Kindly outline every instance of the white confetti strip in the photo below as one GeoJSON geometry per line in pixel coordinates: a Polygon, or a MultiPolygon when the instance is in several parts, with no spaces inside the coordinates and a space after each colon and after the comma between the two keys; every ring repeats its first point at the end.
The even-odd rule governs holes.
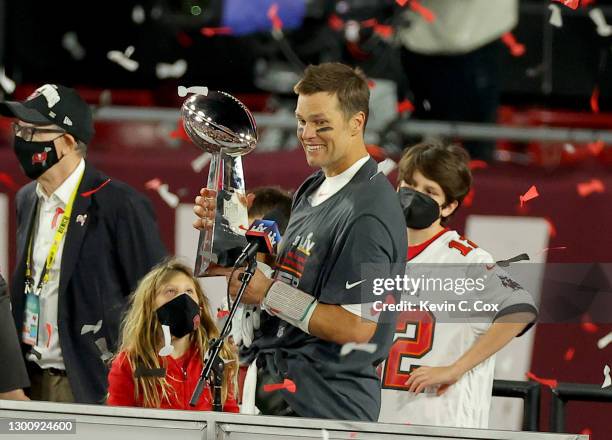
{"type": "Polygon", "coordinates": [[[192,169],[196,172],[201,172],[206,166],[210,161],[212,157],[212,153],[205,152],[199,156],[191,162],[192,169]]]}
{"type": "Polygon", "coordinates": [[[179,86],[177,91],[179,97],[183,97],[187,96],[187,94],[191,93],[196,94],[200,94],[206,96],[208,95],[208,88],[206,87],[193,86],[188,88],[183,86],[179,86]]]}
{"type": "Polygon", "coordinates": [[[133,22],[137,24],[141,24],[144,23],[145,19],[145,12],[144,8],[140,5],[135,5],[132,11],[132,15],[131,17],[133,22]]]}
{"type": "Polygon", "coordinates": [[[112,61],[118,64],[122,67],[131,72],[133,72],[137,70],[140,64],[136,61],[129,58],[134,53],[134,46],[129,46],[124,52],[116,51],[109,51],[107,54],[107,58],[112,61]]]}
{"type": "Polygon", "coordinates": [[[96,346],[97,346],[101,353],[101,360],[105,362],[114,356],[113,355],[108,349],[108,346],[105,338],[100,338],[95,341],[96,346]]]}
{"type": "Polygon", "coordinates": [[[612,385],[612,379],[610,376],[610,367],[607,365],[606,364],[603,371],[604,375],[604,381],[601,387],[602,389],[605,388],[606,388],[612,385]]]}
{"type": "Polygon", "coordinates": [[[98,332],[101,328],[103,320],[99,320],[95,325],[83,325],[81,331],[81,335],[91,332],[94,334],[98,333],[98,332]]]}
{"type": "Polygon", "coordinates": [[[597,26],[596,30],[598,34],[602,37],[607,37],[612,35],[612,26],[607,24],[605,16],[600,8],[594,8],[589,11],[589,15],[592,20],[597,26]]]}
{"type": "Polygon", "coordinates": [[[77,34],[74,32],[68,32],[62,36],[62,47],[69,52],[72,57],[77,60],[82,60],[85,56],[86,53],[85,50],[78,40],[77,34]]]}
{"type": "Polygon", "coordinates": [[[160,196],[170,207],[174,208],[178,207],[180,200],[178,196],[170,192],[168,188],[169,188],[168,184],[163,184],[159,186],[157,191],[160,196]]]}
{"type": "Polygon", "coordinates": [[[322,437],[323,440],[329,440],[329,433],[326,429],[322,429],[321,431],[322,437]]]}
{"type": "Polygon", "coordinates": [[[377,349],[377,344],[367,343],[362,343],[360,344],[351,342],[343,345],[341,349],[340,355],[345,356],[354,350],[365,351],[369,353],[374,353],[377,349]]]}
{"type": "Polygon", "coordinates": [[[171,338],[170,327],[166,325],[162,325],[162,329],[164,338],[164,347],[160,348],[159,355],[165,357],[165,356],[169,356],[174,351],[174,347],[171,344],[171,338]]]}
{"type": "Polygon", "coordinates": [[[550,24],[560,29],[563,25],[562,20],[561,10],[559,6],[554,4],[550,4],[552,5],[549,5],[549,10],[551,10],[551,15],[549,21],[550,24]]]}
{"type": "Polygon", "coordinates": [[[384,175],[388,175],[397,168],[397,163],[391,159],[390,158],[386,158],[385,160],[378,163],[378,171],[383,173],[384,175]]]}
{"type": "Polygon", "coordinates": [[[6,93],[11,94],[13,93],[16,87],[16,85],[14,81],[8,77],[6,76],[4,67],[0,67],[0,86],[6,93]]]}
{"type": "Polygon", "coordinates": [[[599,349],[603,349],[612,342],[612,332],[609,333],[609,334],[598,340],[597,345],[599,349]]]}
{"type": "Polygon", "coordinates": [[[174,78],[178,78],[182,77],[185,73],[187,69],[187,63],[184,59],[180,59],[175,62],[171,64],[167,63],[158,63],[156,66],[156,75],[159,79],[174,78]]]}

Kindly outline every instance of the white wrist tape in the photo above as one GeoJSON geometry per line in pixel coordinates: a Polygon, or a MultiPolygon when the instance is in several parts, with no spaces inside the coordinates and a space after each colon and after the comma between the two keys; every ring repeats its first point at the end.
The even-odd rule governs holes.
{"type": "Polygon", "coordinates": [[[318,302],[314,297],[308,294],[279,281],[275,281],[268,291],[262,303],[263,308],[269,313],[278,317],[309,334],[308,328],[310,320],[318,302]]]}

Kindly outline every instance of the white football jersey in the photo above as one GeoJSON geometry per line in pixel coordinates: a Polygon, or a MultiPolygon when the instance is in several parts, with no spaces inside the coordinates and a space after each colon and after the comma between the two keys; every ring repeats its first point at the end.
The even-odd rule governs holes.
{"type": "MultiPolygon", "coordinates": [[[[500,303],[500,312],[491,312],[490,316],[471,322],[467,319],[451,323],[444,319],[444,313],[436,311],[406,311],[399,313],[394,338],[389,357],[382,365],[381,377],[382,384],[380,422],[476,428],[487,428],[492,394],[495,357],[490,357],[465,374],[441,396],[436,395],[437,387],[418,394],[411,393],[405,385],[411,370],[419,366],[450,366],[475,344],[478,338],[488,330],[496,315],[511,306],[515,311],[518,304],[528,309],[533,303],[523,289],[502,287],[498,277],[486,285],[481,297],[500,303]]],[[[417,264],[422,263],[429,265],[441,263],[460,265],[487,265],[487,270],[493,271],[494,260],[491,255],[454,231],[448,231],[443,233],[407,263],[406,274],[418,272],[417,264]]],[[[425,298],[426,294],[420,293],[419,298],[425,298]]]]}

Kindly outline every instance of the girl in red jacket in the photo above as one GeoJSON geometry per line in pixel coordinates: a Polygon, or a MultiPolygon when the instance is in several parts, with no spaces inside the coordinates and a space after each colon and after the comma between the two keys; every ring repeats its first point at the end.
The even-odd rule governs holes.
{"type": "MultiPolygon", "coordinates": [[[[205,388],[196,406],[192,408],[189,403],[203,367],[203,357],[207,352],[209,340],[219,337],[219,332],[210,314],[208,301],[189,268],[175,260],[170,260],[155,267],[141,281],[132,296],[130,308],[123,322],[119,353],[113,360],[109,376],[109,386],[108,405],[129,406],[191,410],[212,410],[212,397],[209,387],[205,388]]],[[[237,358],[230,346],[225,342],[220,355],[226,361],[222,389],[223,411],[235,412],[239,410],[234,394],[237,368],[237,358]]]]}

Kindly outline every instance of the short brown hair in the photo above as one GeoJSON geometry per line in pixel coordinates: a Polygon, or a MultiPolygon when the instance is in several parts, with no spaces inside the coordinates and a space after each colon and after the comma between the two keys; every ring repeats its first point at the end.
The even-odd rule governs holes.
{"type": "MultiPolygon", "coordinates": [[[[470,158],[467,152],[461,147],[439,141],[426,141],[410,147],[400,160],[398,174],[398,183],[402,181],[410,184],[415,171],[419,171],[425,177],[438,183],[444,192],[446,206],[456,200],[460,206],[472,187],[472,176],[469,165],[470,158]]],[[[442,225],[446,225],[450,217],[442,218],[442,225]]]]}
{"type": "MultiPolygon", "coordinates": [[[[252,205],[248,208],[248,213],[251,218],[262,218],[274,210],[278,210],[286,220],[288,220],[291,212],[292,198],[290,193],[277,186],[265,186],[254,189],[251,193],[255,196],[252,205]]],[[[283,221],[281,225],[278,225],[282,235],[286,226],[286,221],[283,221]]]]}
{"type": "Polygon", "coordinates": [[[363,72],[358,68],[352,68],[344,64],[335,62],[330,62],[317,65],[310,65],[305,69],[303,78],[294,86],[294,90],[295,94],[310,95],[321,92],[325,92],[336,95],[339,103],[340,109],[347,120],[361,110],[365,115],[364,131],[368,119],[369,111],[369,100],[370,94],[367,79],[363,72]]]}

